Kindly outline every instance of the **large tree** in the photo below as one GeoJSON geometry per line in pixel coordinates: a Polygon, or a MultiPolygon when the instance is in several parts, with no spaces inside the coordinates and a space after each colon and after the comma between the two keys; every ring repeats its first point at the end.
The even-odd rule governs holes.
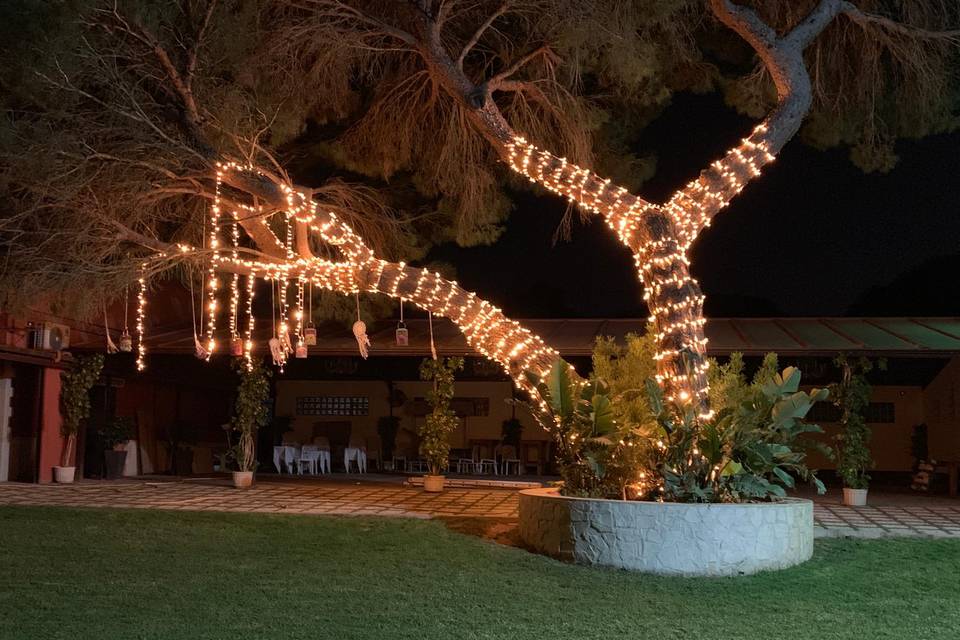
{"type": "Polygon", "coordinates": [[[2,225],[6,259],[2,285],[9,304],[53,294],[95,304],[129,282],[183,265],[209,271],[208,340],[213,344],[218,321],[237,334],[242,275],[250,296],[254,277],[270,279],[286,291],[303,281],[337,293],[368,292],[407,300],[456,322],[476,349],[499,362],[527,389],[526,374],[545,375],[557,354],[537,337],[455,282],[399,260],[421,257],[432,242],[454,240],[464,244],[495,241],[510,207],[502,165],[568,198],[586,215],[600,215],[635,257],[658,342],[658,376],[668,398],[708,413],[701,291],[689,272],[688,250],[702,229],[810,119],[804,136],[814,144],[850,144],[854,160],[870,169],[891,165],[890,141],[952,126],[957,33],[942,30],[960,22],[957,6],[944,0],[882,1],[811,0],[736,4],[727,0],[614,1],[540,0],[196,0],[103,4],[74,2],[9,3],[3,84],[8,91],[3,186],[10,204],[2,225]],[[629,153],[629,141],[679,90],[721,88],[732,104],[763,119],[740,144],[661,204],[635,194],[652,163],[629,153]],[[215,291],[225,279],[231,279],[230,314],[216,307],[215,291]],[[608,169],[624,186],[600,177],[586,166],[608,169]]]}

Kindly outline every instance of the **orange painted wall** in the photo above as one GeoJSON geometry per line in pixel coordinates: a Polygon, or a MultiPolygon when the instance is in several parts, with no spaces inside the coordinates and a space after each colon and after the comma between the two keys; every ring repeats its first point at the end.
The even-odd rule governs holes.
{"type": "Polygon", "coordinates": [[[52,482],[53,466],[60,465],[60,457],[62,453],[63,441],[60,431],[62,421],[60,413],[61,369],[51,368],[44,368],[43,378],[40,434],[39,471],[39,483],[46,483],[52,482]]]}

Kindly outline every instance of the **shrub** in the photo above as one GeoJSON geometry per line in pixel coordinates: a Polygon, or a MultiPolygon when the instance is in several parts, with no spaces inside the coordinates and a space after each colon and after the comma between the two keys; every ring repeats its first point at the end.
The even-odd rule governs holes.
{"type": "Polygon", "coordinates": [[[449,435],[459,425],[456,416],[449,406],[454,394],[454,373],[463,368],[464,361],[463,357],[449,357],[445,359],[425,359],[420,365],[420,376],[422,380],[432,382],[432,388],[426,398],[432,410],[419,429],[420,441],[419,451],[429,466],[431,475],[439,475],[447,465],[450,450],[449,435]]]}
{"type": "Polygon", "coordinates": [[[124,444],[134,436],[135,431],[135,427],[133,419],[129,417],[115,417],[105,422],[98,430],[97,434],[105,450],[112,450],[118,445],[124,444]]]}

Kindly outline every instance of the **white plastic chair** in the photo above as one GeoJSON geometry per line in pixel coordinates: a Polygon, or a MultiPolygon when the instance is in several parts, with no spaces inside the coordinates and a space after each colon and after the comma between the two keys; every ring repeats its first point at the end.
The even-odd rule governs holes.
{"type": "Polygon", "coordinates": [[[298,447],[293,445],[283,445],[283,464],[289,473],[293,474],[296,468],[299,455],[298,447]]]}
{"type": "Polygon", "coordinates": [[[348,447],[344,450],[344,465],[346,473],[350,473],[350,462],[356,462],[358,473],[366,473],[367,469],[367,456],[365,443],[361,438],[355,437],[351,437],[348,447]]]}
{"type": "Polygon", "coordinates": [[[517,454],[516,448],[512,445],[504,445],[500,447],[500,464],[503,475],[510,475],[511,466],[515,467],[516,471],[516,475],[520,475],[521,471],[521,461],[517,454]]]}
{"type": "Polygon", "coordinates": [[[495,450],[492,454],[493,458],[484,458],[480,457],[480,446],[475,444],[473,457],[477,460],[476,467],[478,473],[481,474],[487,473],[488,469],[494,475],[498,475],[498,469],[497,462],[495,458],[495,450]]]}
{"type": "Polygon", "coordinates": [[[311,445],[304,445],[301,450],[298,462],[298,472],[301,476],[305,471],[313,476],[317,474],[318,461],[320,454],[318,447],[311,445]]]}
{"type": "Polygon", "coordinates": [[[331,461],[331,456],[329,439],[323,436],[319,436],[314,438],[313,442],[318,452],[319,473],[330,473],[331,461]]]}

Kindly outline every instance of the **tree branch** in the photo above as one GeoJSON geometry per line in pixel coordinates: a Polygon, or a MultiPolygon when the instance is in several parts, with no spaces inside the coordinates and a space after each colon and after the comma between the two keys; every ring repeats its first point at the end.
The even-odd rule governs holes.
{"type": "Polygon", "coordinates": [[[456,65],[459,70],[463,71],[464,60],[471,50],[476,46],[483,35],[496,19],[503,15],[507,10],[509,5],[509,1],[505,0],[495,12],[489,16],[479,28],[474,33],[461,50],[461,51],[456,61],[456,65]]]}
{"type": "Polygon", "coordinates": [[[515,62],[502,72],[495,75],[485,83],[491,91],[499,89],[502,83],[512,76],[524,66],[536,58],[542,56],[555,61],[556,56],[548,45],[543,45],[525,55],[515,62]]]}

